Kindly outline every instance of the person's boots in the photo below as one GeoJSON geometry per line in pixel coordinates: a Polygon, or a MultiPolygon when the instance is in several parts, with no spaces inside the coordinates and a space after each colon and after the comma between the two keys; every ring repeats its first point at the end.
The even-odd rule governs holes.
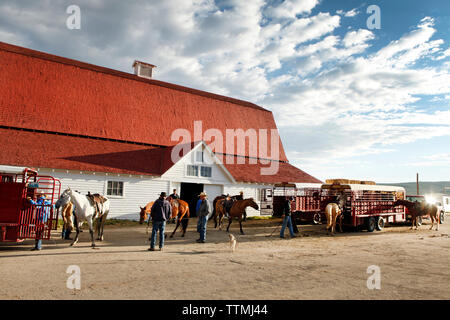
{"type": "Polygon", "coordinates": [[[70,227],[66,230],[65,231],[65,235],[64,239],[67,240],[72,240],[72,238],[70,238],[70,236],[72,228],[70,227]]]}
{"type": "Polygon", "coordinates": [[[40,251],[42,248],[42,240],[40,239],[38,240],[37,238],[35,241],[35,247],[31,250],[33,251],[37,251],[35,250],[40,251]]]}

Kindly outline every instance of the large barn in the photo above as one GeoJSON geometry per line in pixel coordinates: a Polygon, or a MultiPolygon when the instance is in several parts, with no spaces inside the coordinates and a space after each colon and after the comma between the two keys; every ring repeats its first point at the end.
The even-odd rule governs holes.
{"type": "Polygon", "coordinates": [[[51,175],[61,180],[63,189],[69,186],[83,193],[96,192],[107,195],[111,200],[110,217],[137,219],[140,206],[156,199],[161,191],[170,192],[175,188],[180,192],[181,198],[193,204],[201,191],[207,192],[210,200],[223,193],[234,195],[244,190],[244,197],[253,197],[260,205],[260,211],[248,208],[248,215],[272,214],[266,204],[270,202],[272,186],[279,183],[295,183],[300,186],[316,186],[322,182],[288,163],[280,138],[271,139],[270,132],[278,131],[271,111],[248,102],[152,79],[151,72],[152,65],[135,62],[135,74],[122,72],[0,42],[0,172],[19,172],[25,167],[34,167],[42,174],[51,175]],[[267,150],[261,154],[262,147],[248,137],[243,149],[237,141],[233,148],[221,148],[215,139],[203,139],[210,128],[215,133],[241,129],[246,133],[267,131],[267,150]],[[277,167],[276,174],[262,174],[262,170],[271,166],[277,167]],[[175,131],[189,133],[187,141],[173,135],[175,131]],[[185,154],[174,151],[186,146],[185,154]],[[198,135],[198,124],[205,135],[198,135]],[[181,155],[175,160],[173,154],[181,155]]]}

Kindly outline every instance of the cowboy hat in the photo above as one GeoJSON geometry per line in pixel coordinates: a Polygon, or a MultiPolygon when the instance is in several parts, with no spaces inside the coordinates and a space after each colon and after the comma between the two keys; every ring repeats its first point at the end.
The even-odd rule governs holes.
{"type": "Polygon", "coordinates": [[[208,195],[204,192],[201,192],[199,195],[199,197],[204,196],[206,197],[208,195]]]}

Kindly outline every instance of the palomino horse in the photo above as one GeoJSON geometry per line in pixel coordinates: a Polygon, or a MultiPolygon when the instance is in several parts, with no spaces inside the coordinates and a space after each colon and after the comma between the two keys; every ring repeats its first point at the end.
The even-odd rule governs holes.
{"type": "Polygon", "coordinates": [[[250,199],[239,200],[235,201],[233,205],[230,210],[230,217],[229,222],[227,228],[227,232],[229,232],[229,229],[232,222],[233,218],[237,218],[239,220],[240,230],[240,234],[244,234],[242,227],[242,217],[245,212],[245,209],[249,206],[259,211],[259,207],[253,199],[254,198],[248,198],[250,199]]]}
{"type": "Polygon", "coordinates": [[[420,216],[429,216],[432,222],[430,230],[432,230],[435,222],[435,220],[437,224],[436,231],[440,230],[439,229],[440,219],[440,214],[438,213],[438,209],[436,205],[422,202],[422,203],[399,199],[393,203],[394,208],[396,206],[402,205],[406,207],[411,215],[412,224],[410,229],[413,229],[415,223],[416,229],[418,229],[417,218],[420,216]]]}
{"type": "MultiPolygon", "coordinates": [[[[81,226],[84,221],[87,221],[91,238],[92,247],[95,247],[93,224],[95,218],[96,210],[89,198],[85,195],[79,193],[68,188],[61,195],[57,202],[63,207],[68,201],[72,202],[75,207],[75,220],[76,234],[75,238],[71,244],[71,246],[75,245],[78,241],[81,226]]],[[[106,218],[109,212],[109,205],[110,203],[108,199],[102,206],[100,212],[100,217],[98,217],[97,222],[98,240],[103,241],[103,229],[106,218]]]]}
{"type": "MultiPolygon", "coordinates": [[[[65,239],[70,240],[69,235],[73,229],[72,214],[74,206],[70,201],[63,206],[61,211],[61,215],[63,219],[63,225],[62,238],[65,239]]],[[[59,211],[59,209],[61,206],[62,201],[59,198],[58,200],[55,204],[55,208],[59,211]]]]}
{"type": "Polygon", "coordinates": [[[330,228],[331,230],[331,235],[335,235],[334,234],[336,227],[336,222],[339,217],[339,224],[341,233],[342,231],[342,212],[337,203],[328,203],[325,209],[325,213],[327,221],[327,224],[326,229],[329,234],[330,228]]]}
{"type": "Polygon", "coordinates": [[[188,203],[183,200],[179,199],[173,199],[169,196],[167,199],[170,203],[172,207],[172,218],[176,218],[176,226],[171,235],[170,234],[170,238],[172,238],[180,224],[182,225],[182,237],[184,237],[188,224],[190,215],[189,211],[189,207],[188,203]]]}

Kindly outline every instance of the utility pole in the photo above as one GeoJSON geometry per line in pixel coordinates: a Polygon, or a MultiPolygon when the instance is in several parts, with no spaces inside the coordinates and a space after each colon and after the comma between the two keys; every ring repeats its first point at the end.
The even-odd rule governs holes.
{"type": "Polygon", "coordinates": [[[416,183],[417,193],[415,194],[419,195],[419,175],[420,174],[416,173],[416,183]]]}

